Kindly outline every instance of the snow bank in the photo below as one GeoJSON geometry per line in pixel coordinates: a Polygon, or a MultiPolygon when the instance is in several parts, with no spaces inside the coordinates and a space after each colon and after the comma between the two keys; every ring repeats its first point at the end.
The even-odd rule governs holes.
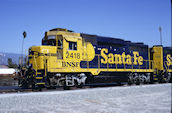
{"type": "Polygon", "coordinates": [[[15,73],[15,69],[11,68],[6,69],[2,68],[0,68],[0,74],[5,74],[3,75],[8,74],[14,74],[15,73]]]}
{"type": "Polygon", "coordinates": [[[115,87],[103,88],[83,89],[79,90],[61,91],[41,92],[25,93],[3,94],[0,95],[0,112],[7,113],[11,112],[16,113],[49,113],[47,112],[54,113],[171,113],[171,84],[157,84],[155,85],[134,86],[128,87],[129,86],[123,87],[115,87]]]}

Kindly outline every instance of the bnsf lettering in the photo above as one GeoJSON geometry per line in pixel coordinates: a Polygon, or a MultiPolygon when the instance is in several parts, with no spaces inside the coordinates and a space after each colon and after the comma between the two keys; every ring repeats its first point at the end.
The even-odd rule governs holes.
{"type": "MultiPolygon", "coordinates": [[[[101,63],[105,64],[109,63],[110,64],[125,64],[132,65],[132,56],[128,54],[127,56],[124,51],[122,54],[123,55],[110,53],[108,55],[108,49],[103,48],[101,51],[101,55],[103,58],[101,59],[101,63]]],[[[139,65],[137,64],[142,65],[143,65],[143,57],[141,56],[139,56],[139,52],[135,51],[133,51],[133,64],[135,65],[139,65]]]]}
{"type": "Polygon", "coordinates": [[[79,62],[62,62],[62,67],[79,67],[79,62]]]}

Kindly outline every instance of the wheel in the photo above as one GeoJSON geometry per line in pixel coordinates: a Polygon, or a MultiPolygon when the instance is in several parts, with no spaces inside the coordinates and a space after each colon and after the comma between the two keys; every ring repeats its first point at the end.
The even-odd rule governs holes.
{"type": "Polygon", "coordinates": [[[28,82],[24,79],[22,80],[21,81],[21,87],[24,88],[28,88],[28,82]]]}
{"type": "Polygon", "coordinates": [[[139,75],[137,73],[133,78],[133,82],[134,84],[139,85],[140,83],[139,75]]]}
{"type": "Polygon", "coordinates": [[[75,79],[74,84],[74,86],[77,88],[82,88],[82,84],[83,86],[82,82],[79,86],[78,83],[75,79]]]}
{"type": "Polygon", "coordinates": [[[133,76],[134,75],[130,74],[128,76],[128,85],[132,85],[133,83],[133,76]]]}
{"type": "Polygon", "coordinates": [[[165,73],[164,77],[164,81],[167,83],[169,83],[171,79],[171,73],[165,73]]]}
{"type": "Polygon", "coordinates": [[[143,76],[141,74],[139,78],[139,83],[142,84],[146,83],[145,82],[145,80],[143,76]]]}

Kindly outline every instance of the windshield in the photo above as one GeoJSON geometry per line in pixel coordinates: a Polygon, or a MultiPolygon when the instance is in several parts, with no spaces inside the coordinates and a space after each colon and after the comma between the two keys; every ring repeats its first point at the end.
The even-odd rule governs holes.
{"type": "Polygon", "coordinates": [[[49,37],[48,35],[46,39],[45,37],[42,41],[42,45],[45,45],[56,46],[56,36],[54,35],[49,35],[49,37]]]}
{"type": "Polygon", "coordinates": [[[56,40],[55,39],[52,39],[48,40],[44,40],[42,41],[42,45],[45,45],[56,46],[56,40]]]}
{"type": "Polygon", "coordinates": [[[48,41],[50,39],[56,39],[56,36],[54,35],[51,35],[47,36],[48,41]]]}

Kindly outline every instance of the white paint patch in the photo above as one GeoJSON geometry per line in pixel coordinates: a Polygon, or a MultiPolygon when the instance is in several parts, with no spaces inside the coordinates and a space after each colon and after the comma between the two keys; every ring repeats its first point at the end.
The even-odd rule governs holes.
{"type": "Polygon", "coordinates": [[[0,74],[14,74],[15,73],[15,69],[11,68],[7,69],[2,68],[2,70],[0,67],[0,74]]]}

